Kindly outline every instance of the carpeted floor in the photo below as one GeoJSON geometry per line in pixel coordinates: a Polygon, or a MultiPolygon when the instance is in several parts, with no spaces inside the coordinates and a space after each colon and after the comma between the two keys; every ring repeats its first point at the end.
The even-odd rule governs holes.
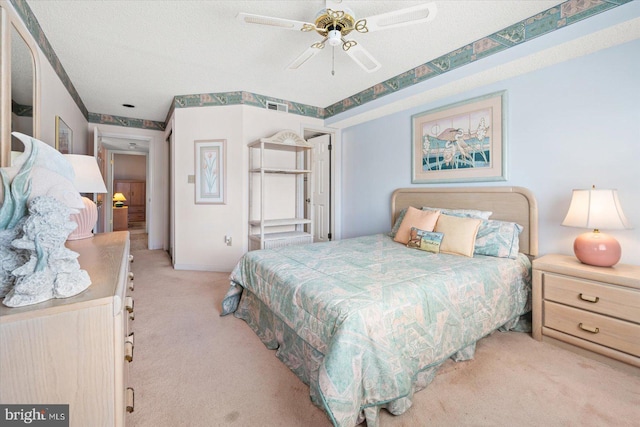
{"type": "MultiPolygon", "coordinates": [[[[228,273],[174,271],[164,251],[133,250],[135,279],[135,322],[135,354],[130,369],[130,384],[135,388],[135,410],[126,421],[131,425],[141,427],[198,426],[323,427],[331,425],[324,412],[310,402],[307,387],[266,348],[244,322],[231,316],[219,317],[221,301],[228,287],[228,273]]],[[[404,415],[394,416],[383,411],[380,427],[417,426],[578,426],[582,427],[637,426],[640,419],[640,369],[637,376],[618,370],[547,343],[536,342],[528,333],[493,333],[478,343],[475,359],[465,362],[446,362],[428,388],[416,394],[413,405],[404,415]]]]}

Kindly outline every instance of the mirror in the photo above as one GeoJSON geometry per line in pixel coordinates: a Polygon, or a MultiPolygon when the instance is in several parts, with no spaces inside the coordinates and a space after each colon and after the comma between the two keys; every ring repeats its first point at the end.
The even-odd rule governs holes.
{"type": "MultiPolygon", "coordinates": [[[[34,121],[33,117],[34,91],[34,62],[32,54],[26,42],[19,33],[15,27],[11,24],[11,126],[11,130],[34,136],[34,121]]],[[[11,141],[11,151],[23,151],[24,148],[21,142],[12,136],[11,141]]]]}

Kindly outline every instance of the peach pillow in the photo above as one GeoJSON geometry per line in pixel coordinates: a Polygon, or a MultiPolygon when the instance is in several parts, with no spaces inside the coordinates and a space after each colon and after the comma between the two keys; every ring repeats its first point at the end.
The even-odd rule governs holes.
{"type": "Polygon", "coordinates": [[[414,227],[426,231],[433,231],[434,228],[440,215],[440,211],[423,211],[413,207],[409,207],[400,226],[394,239],[394,241],[405,244],[407,244],[410,239],[411,228],[414,227]]]}
{"type": "Polygon", "coordinates": [[[439,216],[435,229],[436,232],[444,233],[440,248],[440,252],[455,254],[472,257],[477,233],[482,220],[478,219],[458,217],[443,214],[439,216]]]}

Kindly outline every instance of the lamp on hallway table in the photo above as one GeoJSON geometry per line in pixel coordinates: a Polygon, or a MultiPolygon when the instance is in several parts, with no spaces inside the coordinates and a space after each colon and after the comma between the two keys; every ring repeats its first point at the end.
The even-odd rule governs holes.
{"type": "Polygon", "coordinates": [[[594,185],[591,189],[583,190],[574,190],[569,209],[562,225],[567,226],[593,229],[593,232],[582,233],[574,240],[574,252],[576,256],[582,263],[595,266],[610,267],[614,265],[621,259],[621,248],[619,242],[613,237],[599,231],[601,229],[627,229],[631,227],[622,210],[616,189],[596,189],[594,185]]]}
{"type": "Polygon", "coordinates": [[[119,192],[117,193],[115,193],[113,197],[114,207],[119,208],[123,207],[124,203],[122,202],[126,201],[126,199],[123,193],[119,192]]]}
{"type": "MultiPolygon", "coordinates": [[[[71,163],[75,173],[74,184],[79,193],[108,193],[96,160],[93,156],[70,154],[64,154],[65,158],[71,163]]],[[[70,215],[70,219],[79,225],[69,236],[67,240],[78,240],[93,237],[93,229],[97,222],[97,206],[92,200],[86,197],[82,197],[85,207],[78,213],[70,215]]]]}

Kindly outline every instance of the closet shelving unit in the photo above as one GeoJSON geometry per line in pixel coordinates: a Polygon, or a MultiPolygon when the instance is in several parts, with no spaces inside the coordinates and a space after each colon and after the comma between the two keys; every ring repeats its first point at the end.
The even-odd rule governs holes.
{"type": "Polygon", "coordinates": [[[283,130],[268,138],[263,138],[248,145],[249,151],[249,250],[276,248],[284,246],[311,243],[313,242],[312,196],[310,190],[305,200],[305,184],[312,188],[311,158],[312,146],[294,132],[290,130],[283,130]],[[290,200],[293,205],[291,210],[295,212],[295,216],[284,218],[271,216],[267,210],[266,201],[269,194],[287,198],[282,194],[277,194],[278,189],[270,188],[266,178],[272,174],[293,176],[295,183],[295,194],[291,194],[290,200]],[[277,166],[269,165],[266,156],[269,150],[293,153],[286,167],[282,167],[280,160],[277,166]],[[309,204],[305,210],[305,201],[309,204]]]}

